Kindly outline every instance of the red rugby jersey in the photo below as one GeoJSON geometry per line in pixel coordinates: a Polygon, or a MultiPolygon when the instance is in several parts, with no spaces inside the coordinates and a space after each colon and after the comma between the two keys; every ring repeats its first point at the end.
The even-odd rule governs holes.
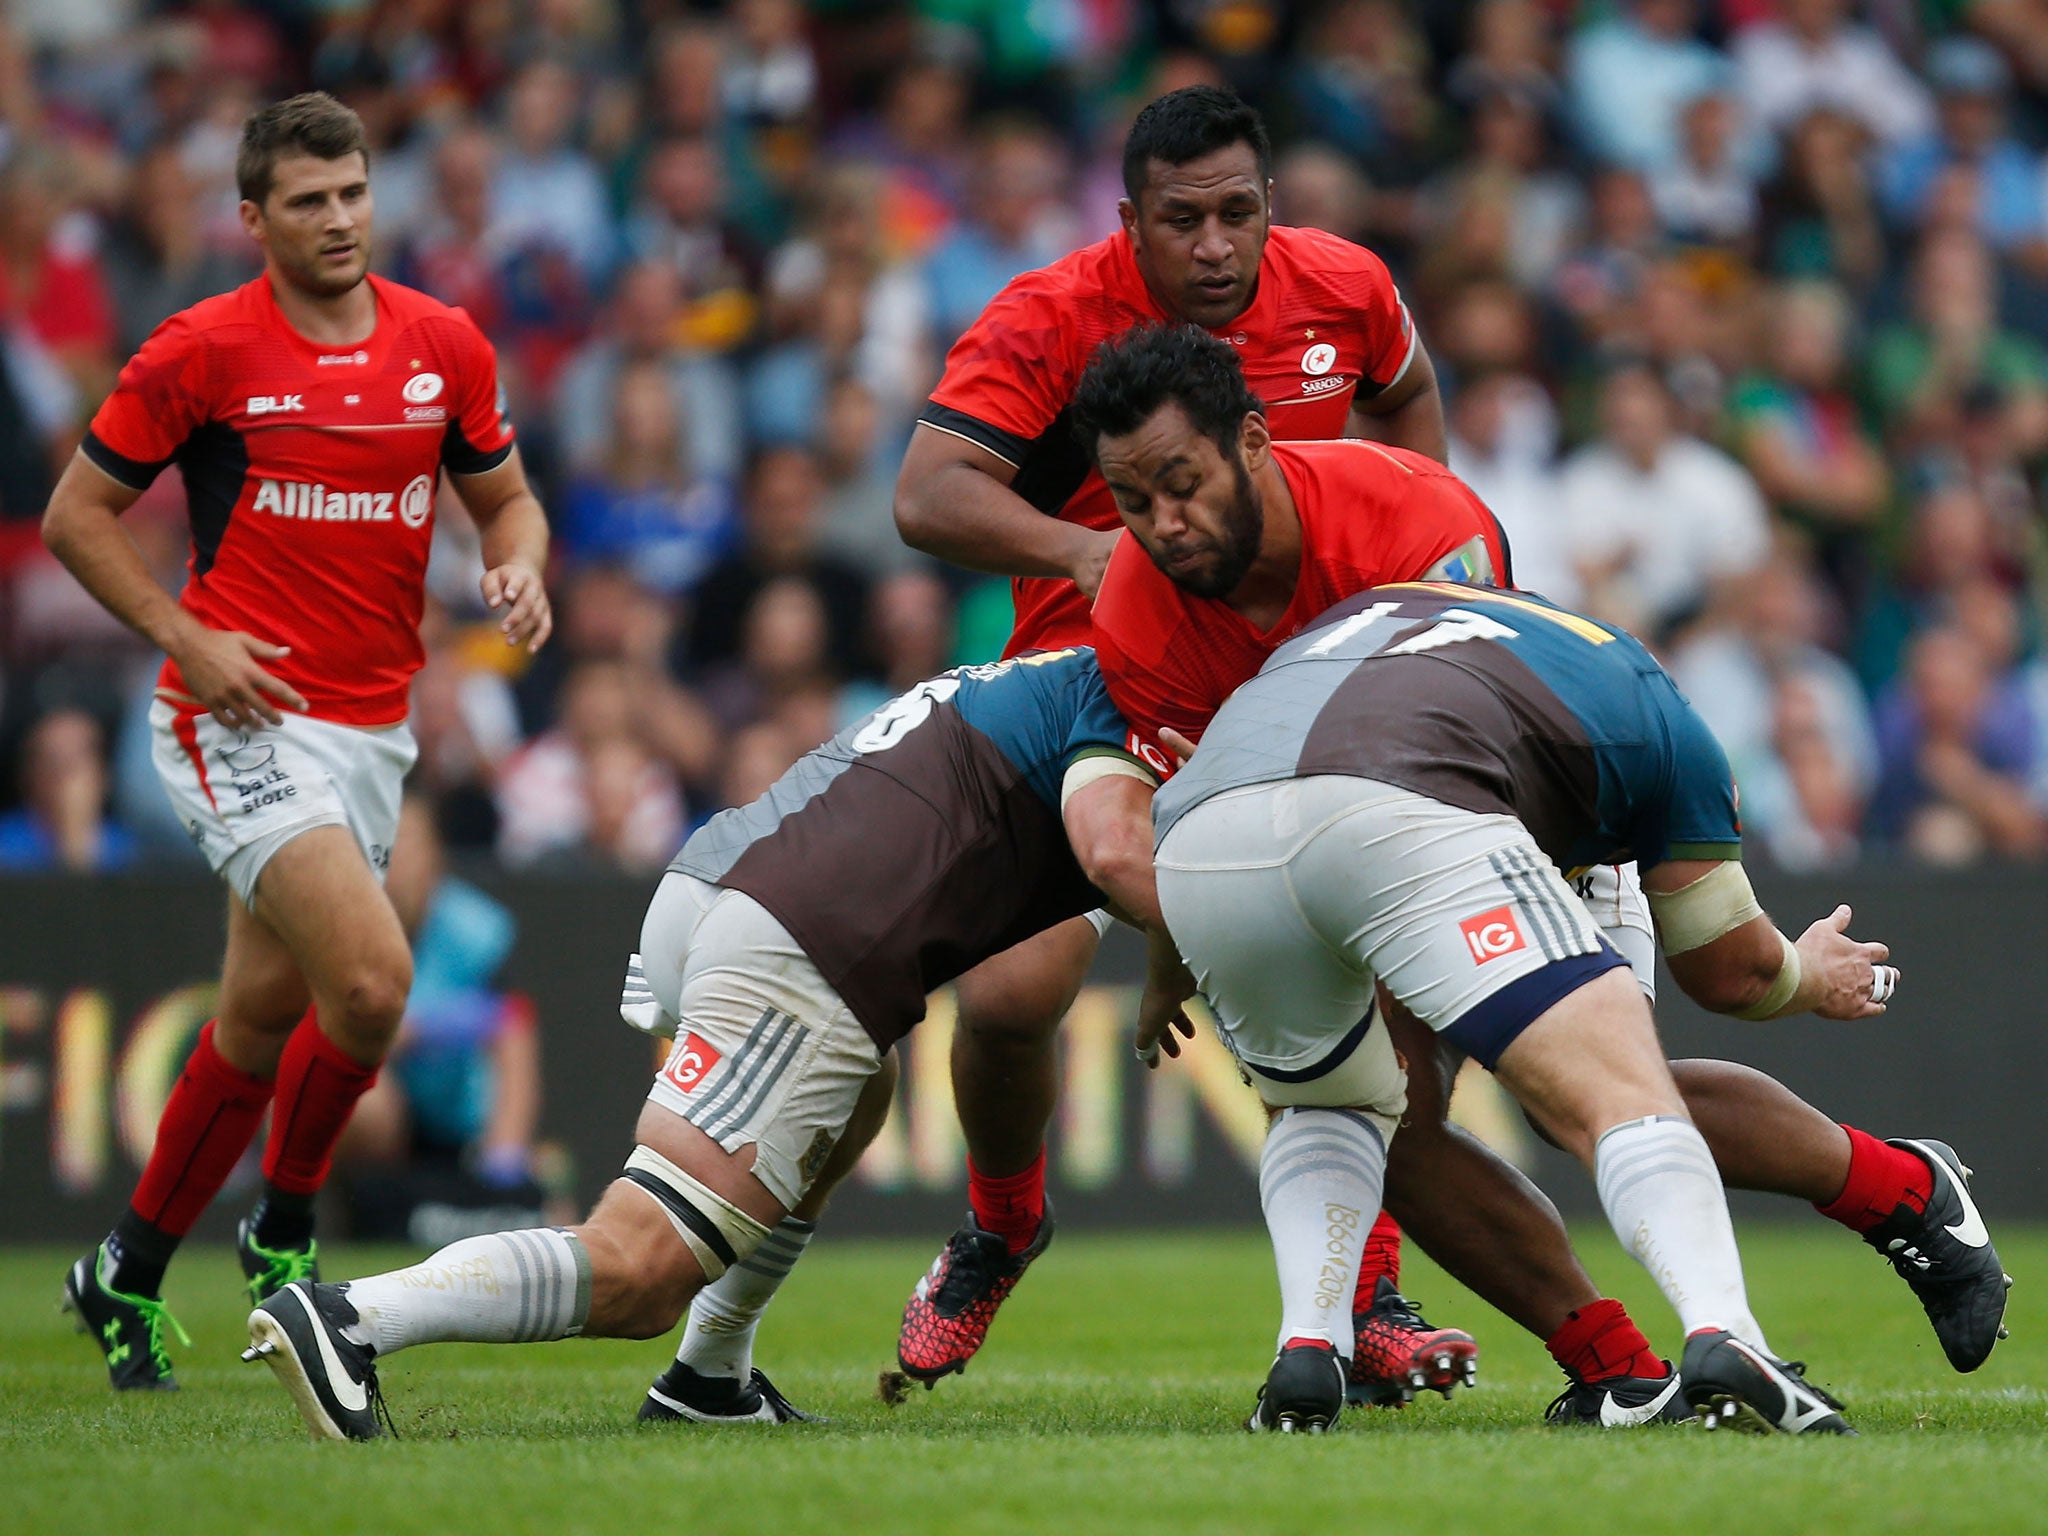
{"type": "MultiPolygon", "coordinates": [[[[179,463],[187,491],[191,532],[190,576],[179,601],[203,624],[289,646],[291,655],[263,665],[303,694],[314,717],[350,725],[383,725],[405,718],[409,681],[424,659],[418,633],[439,472],[481,473],[505,462],[515,442],[499,393],[493,348],[463,311],[372,275],[377,324],[371,337],[348,350],[322,346],[295,332],[279,309],[266,275],[166,319],[130,361],[92,423],[82,450],[103,472],[132,489],[145,489],[169,462],[179,463]]],[[[157,686],[168,695],[188,696],[175,664],[167,661],[157,686]]]]}
{"type": "MultiPolygon", "coordinates": [[[[1113,500],[1071,428],[1067,407],[1096,346],[1143,323],[1167,320],[1139,275],[1130,240],[1120,232],[1046,267],[1020,275],[996,296],[948,354],[945,372],[920,420],[978,444],[1018,468],[1011,488],[1041,511],[1097,530],[1121,527],[1113,500]]],[[[1249,385],[1264,403],[1274,436],[1295,440],[1339,438],[1354,400],[1368,399],[1401,378],[1416,346],[1413,326],[1383,261],[1357,245],[1317,230],[1274,226],[1265,247],[1253,302],[1234,323],[1213,333],[1235,345],[1249,385]]],[[[1089,606],[1072,582],[1059,578],[1014,578],[1015,625],[1006,653],[1089,644],[1089,606]]]]}
{"type": "Polygon", "coordinates": [[[1475,493],[1446,468],[1423,455],[1350,439],[1312,443],[1274,443],[1273,456],[1293,495],[1302,525],[1302,566],[1292,601],[1273,629],[1263,632],[1220,600],[1201,598],[1172,583],[1128,532],[1113,550],[1092,615],[1096,655],[1112,699],[1131,727],[1131,749],[1163,772],[1175,762],[1157,736],[1164,725],[1197,742],[1218,708],[1273,652],[1334,604],[1371,586],[1433,577],[1480,584],[1509,584],[1508,554],[1497,522],[1475,493]]]}

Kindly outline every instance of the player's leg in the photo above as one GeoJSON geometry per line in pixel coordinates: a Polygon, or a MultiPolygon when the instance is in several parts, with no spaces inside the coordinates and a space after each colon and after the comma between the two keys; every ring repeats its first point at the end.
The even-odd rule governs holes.
{"type": "Polygon", "coordinates": [[[957,981],[958,1014],[951,1061],[956,1107],[967,1146],[970,1211],[907,1301],[899,1336],[898,1359],[905,1373],[928,1384],[963,1368],[983,1344],[994,1316],[1025,1270],[1049,1244],[1054,1228],[1044,1195],[1046,1135],[1058,1094],[1057,1032],[1094,958],[1107,917],[1097,914],[1057,925],[970,970],[957,981]]]}
{"type": "MultiPolygon", "coordinates": [[[[1968,1189],[1966,1168],[1947,1144],[1921,1140],[1885,1141],[1831,1119],[1766,1074],[1736,1063],[1699,1059],[1672,1062],[1672,1074],[1727,1186],[1799,1198],[1859,1235],[1892,1266],[1918,1297],[1952,1365],[1961,1372],[1980,1366],[2001,1336],[2008,1281],[1968,1189]]],[[[1595,867],[1574,881],[1576,891],[1604,933],[1630,963],[1646,996],[1654,1003],[1656,942],[1648,908],[1634,865],[1595,867]]]]}
{"type": "Polygon", "coordinates": [[[675,1360],[650,1387],[638,1413],[642,1421],[750,1422],[785,1423],[807,1420],[753,1363],[753,1347],[760,1319],[808,1244],[835,1188],[851,1173],[883,1127],[894,1103],[900,1070],[893,1050],[863,1088],[847,1126],[814,1183],[752,1255],[697,1292],[689,1307],[675,1360]]]}

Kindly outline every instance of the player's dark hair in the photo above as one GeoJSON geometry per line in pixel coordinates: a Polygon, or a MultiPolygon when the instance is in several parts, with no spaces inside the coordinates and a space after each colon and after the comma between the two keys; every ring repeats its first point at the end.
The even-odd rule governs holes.
{"type": "Polygon", "coordinates": [[[357,113],[324,91],[306,92],[259,109],[246,120],[235,161],[239,197],[263,205],[273,187],[276,160],[295,154],[333,161],[354,153],[363,153],[367,167],[368,149],[363,124],[357,113]]]}
{"type": "Polygon", "coordinates": [[[1249,388],[1232,345],[1193,325],[1144,325],[1102,343],[1095,351],[1068,407],[1075,427],[1091,460],[1096,457],[1100,438],[1128,436],[1168,403],[1178,405],[1195,429],[1216,442],[1228,458],[1236,453],[1243,421],[1248,414],[1263,411],[1262,402],[1249,388]]]}
{"type": "Polygon", "coordinates": [[[1230,90],[1208,85],[1194,85],[1170,92],[1148,103],[1137,116],[1127,137],[1122,160],[1122,176],[1127,195],[1135,201],[1148,182],[1150,163],[1155,160],[1177,167],[1237,143],[1249,145],[1256,158],[1262,188],[1272,173],[1272,146],[1258,112],[1230,90]]]}

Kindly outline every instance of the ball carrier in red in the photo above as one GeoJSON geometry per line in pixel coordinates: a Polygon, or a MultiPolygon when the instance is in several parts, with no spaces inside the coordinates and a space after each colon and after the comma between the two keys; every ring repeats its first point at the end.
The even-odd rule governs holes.
{"type": "Polygon", "coordinates": [[[546,520],[524,477],[487,340],[464,312],[368,274],[373,208],[362,122],[332,97],[312,92],[261,109],[246,122],[237,161],[241,220],[265,258],[259,278],[167,319],[127,365],[54,493],[43,523],[46,543],[103,606],[167,654],[151,717],[156,765],[181,820],[231,893],[219,1005],[169,1096],[142,1179],[108,1238],[67,1273],[65,1299],[100,1346],[116,1389],[172,1387],[162,1280],[173,1253],[270,1115],[262,1200],[238,1228],[238,1251],[255,1300],[317,1272],[312,1203],[355,1102],[372,1083],[400,1022],[413,972],[405,935],[381,884],[415,747],[406,723],[409,681],[423,660],[419,629],[437,486],[444,470],[483,535],[482,593],[509,644],[537,650],[550,633],[546,520]],[[191,524],[190,577],[175,600],[155,582],[118,518],[170,463],[183,473],[191,524]]]}

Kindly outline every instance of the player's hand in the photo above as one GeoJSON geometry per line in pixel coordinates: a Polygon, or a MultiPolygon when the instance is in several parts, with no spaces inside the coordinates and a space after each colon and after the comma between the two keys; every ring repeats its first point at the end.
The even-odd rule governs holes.
{"type": "Polygon", "coordinates": [[[1151,951],[1147,979],[1140,1005],[1134,1050],[1148,1068],[1157,1069],[1161,1054],[1177,1058],[1180,1053],[1179,1037],[1192,1039],[1196,1031],[1181,1005],[1196,991],[1195,983],[1170,940],[1156,934],[1151,936],[1151,951]]]}
{"type": "Polygon", "coordinates": [[[291,650],[242,631],[221,631],[195,626],[192,636],[173,655],[188,691],[226,728],[250,732],[283,722],[282,709],[304,712],[308,704],[297,691],[265,669],[261,662],[287,657],[291,650]]]}
{"type": "Polygon", "coordinates": [[[552,632],[551,606],[540,574],[523,563],[514,561],[497,566],[485,572],[481,582],[482,596],[491,610],[505,609],[500,626],[506,645],[524,646],[531,655],[540,649],[552,632]]]}
{"type": "Polygon", "coordinates": [[[1853,1020],[1881,1016],[1898,983],[1899,971],[1887,964],[1889,949],[1883,943],[1855,941],[1846,933],[1853,914],[1849,906],[1841,904],[1833,913],[1811,925],[1796,942],[1801,962],[1802,989],[1818,988],[1810,1010],[1823,1018],[1853,1020]]]}
{"type": "Polygon", "coordinates": [[[1180,764],[1184,765],[1190,761],[1196,749],[1195,744],[1182,734],[1170,727],[1161,726],[1159,730],[1159,739],[1174,755],[1180,764]]]}
{"type": "Polygon", "coordinates": [[[1110,557],[1121,531],[1081,529],[1076,531],[1082,536],[1069,567],[1069,576],[1092,604],[1098,594],[1110,557]]]}

